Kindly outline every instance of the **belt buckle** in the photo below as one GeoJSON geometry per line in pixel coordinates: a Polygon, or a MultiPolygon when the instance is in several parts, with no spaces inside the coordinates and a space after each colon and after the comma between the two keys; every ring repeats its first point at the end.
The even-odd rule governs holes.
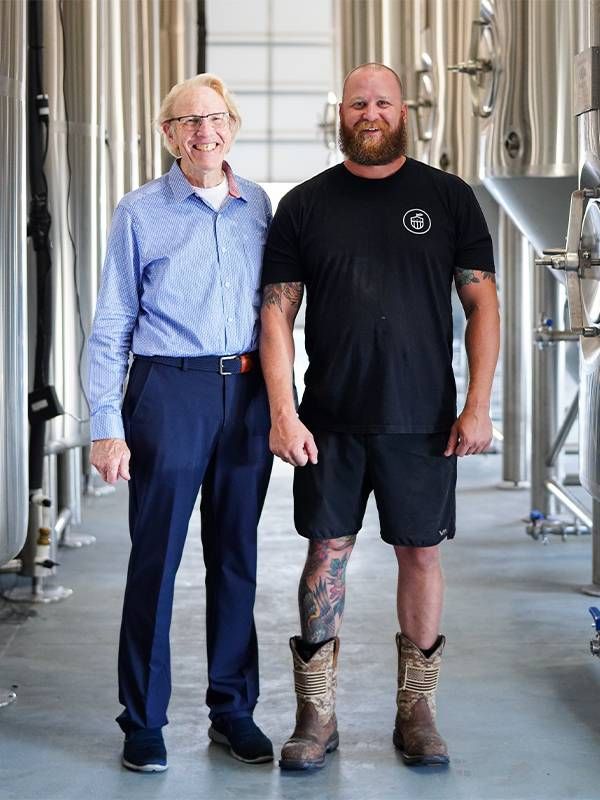
{"type": "Polygon", "coordinates": [[[235,374],[233,372],[227,371],[224,368],[223,362],[240,358],[236,355],[232,355],[230,356],[226,356],[220,357],[219,362],[219,374],[223,376],[235,374]]]}

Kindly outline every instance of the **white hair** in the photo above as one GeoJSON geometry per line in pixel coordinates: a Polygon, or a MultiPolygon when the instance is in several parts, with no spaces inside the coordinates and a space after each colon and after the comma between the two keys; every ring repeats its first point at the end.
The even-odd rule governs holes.
{"type": "Polygon", "coordinates": [[[181,154],[171,145],[163,129],[162,125],[173,116],[173,110],[176,100],[183,92],[193,88],[206,87],[213,89],[222,97],[229,113],[229,127],[234,138],[241,127],[241,116],[233,98],[222,79],[212,73],[201,73],[191,78],[174,85],[163,99],[159,111],[158,117],[155,124],[162,137],[163,145],[173,156],[177,157],[181,154]]]}

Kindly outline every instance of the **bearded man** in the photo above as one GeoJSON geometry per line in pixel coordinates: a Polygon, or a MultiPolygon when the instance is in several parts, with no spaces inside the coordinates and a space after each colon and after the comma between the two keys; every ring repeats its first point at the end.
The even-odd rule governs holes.
{"type": "Polygon", "coordinates": [[[492,438],[489,403],[499,344],[499,319],[491,239],[473,191],[460,179],[406,157],[406,108],[398,75],[381,64],[365,64],[346,78],[340,110],[340,146],[347,160],[293,189],[280,203],[268,238],[263,269],[261,357],[270,403],[272,452],[294,466],[295,526],[310,543],[299,589],[301,635],[291,638],[297,703],[296,728],[282,749],[280,767],[293,770],[322,767],[327,753],[339,746],[335,710],[336,669],[345,590],[345,572],[371,491],[375,492],[383,541],[393,546],[398,564],[397,609],[399,624],[397,710],[393,741],[408,764],[436,765],[449,763],[447,748],[435,725],[435,696],[445,639],[439,632],[443,597],[440,543],[455,536],[456,457],[482,453],[492,438]],[[464,407],[458,418],[452,362],[451,280],[455,282],[467,319],[466,344],[469,363],[469,383],[464,407]],[[294,351],[292,333],[305,285],[307,290],[305,334],[309,365],[305,378],[306,388],[298,414],[295,409],[292,373],[294,351]]]}

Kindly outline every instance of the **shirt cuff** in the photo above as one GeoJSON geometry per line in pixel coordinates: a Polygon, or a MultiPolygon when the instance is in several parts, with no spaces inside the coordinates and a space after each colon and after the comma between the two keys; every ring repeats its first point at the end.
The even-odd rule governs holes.
{"type": "Polygon", "coordinates": [[[121,414],[97,413],[90,418],[90,437],[92,441],[100,439],[116,438],[121,439],[125,439],[124,429],[121,414]]]}

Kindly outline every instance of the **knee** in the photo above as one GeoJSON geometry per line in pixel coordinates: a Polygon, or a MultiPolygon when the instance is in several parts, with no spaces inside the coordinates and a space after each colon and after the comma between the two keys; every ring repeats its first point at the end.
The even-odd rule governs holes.
{"type": "Polygon", "coordinates": [[[426,572],[435,571],[439,570],[441,566],[439,547],[404,547],[396,546],[395,550],[399,568],[402,570],[414,570],[426,572]]]}
{"type": "Polygon", "coordinates": [[[355,535],[332,539],[318,540],[310,541],[304,569],[305,573],[313,574],[329,568],[330,564],[333,559],[339,559],[345,567],[349,558],[356,540],[355,535]]]}

